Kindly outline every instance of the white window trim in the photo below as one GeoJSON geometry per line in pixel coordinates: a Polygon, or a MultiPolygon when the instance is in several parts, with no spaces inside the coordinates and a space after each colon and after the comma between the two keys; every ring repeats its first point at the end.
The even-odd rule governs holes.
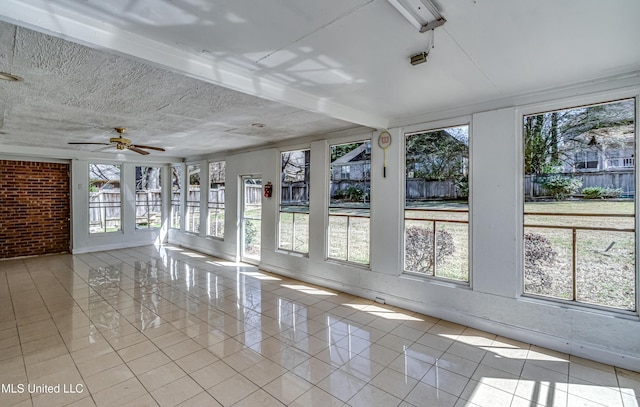
{"type": "MultiPolygon", "coordinates": [[[[524,293],[524,155],[524,144],[523,121],[525,116],[591,105],[607,103],[625,99],[635,98],[635,129],[636,139],[640,133],[640,87],[635,86],[618,89],[592,93],[525,105],[516,107],[515,123],[516,137],[516,162],[519,179],[516,188],[516,204],[520,208],[516,224],[518,237],[516,259],[517,259],[516,270],[518,274],[518,281],[519,299],[526,301],[538,301],[546,303],[554,303],[580,310],[590,310],[618,316],[640,316],[640,269],[639,265],[640,235],[640,217],[638,213],[638,206],[640,202],[640,173],[636,170],[634,206],[635,210],[635,264],[636,272],[635,297],[636,310],[632,311],[597,305],[529,294],[524,293]]],[[[636,158],[640,150],[640,142],[636,142],[635,150],[636,158]]]]}
{"type": "Polygon", "coordinates": [[[401,195],[402,203],[401,208],[402,230],[401,234],[402,238],[401,249],[401,276],[409,276],[412,278],[418,278],[440,284],[445,283],[456,287],[472,289],[473,285],[473,253],[472,228],[473,223],[472,219],[473,193],[473,171],[471,171],[473,158],[473,125],[471,116],[461,116],[459,117],[412,125],[404,127],[400,129],[402,148],[401,147],[402,155],[400,163],[403,167],[401,173],[402,178],[401,187],[401,195]],[[405,270],[405,222],[406,200],[406,138],[411,135],[442,130],[447,128],[468,126],[469,130],[469,160],[468,164],[469,178],[468,221],[468,281],[461,281],[423,274],[405,270]]]}

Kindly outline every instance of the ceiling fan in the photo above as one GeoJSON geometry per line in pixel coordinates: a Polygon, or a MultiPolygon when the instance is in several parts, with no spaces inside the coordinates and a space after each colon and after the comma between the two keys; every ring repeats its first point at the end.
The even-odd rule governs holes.
{"type": "Polygon", "coordinates": [[[103,145],[108,146],[104,148],[115,147],[119,150],[123,150],[127,149],[143,155],[147,155],[150,153],[142,149],[150,149],[160,151],[165,151],[164,148],[136,144],[132,144],[131,140],[123,137],[124,132],[125,133],[126,129],[121,127],[117,127],[113,129],[118,133],[118,137],[113,137],[109,139],[109,143],[91,142],[69,142],[68,144],[74,145],[77,144],[103,145]]]}

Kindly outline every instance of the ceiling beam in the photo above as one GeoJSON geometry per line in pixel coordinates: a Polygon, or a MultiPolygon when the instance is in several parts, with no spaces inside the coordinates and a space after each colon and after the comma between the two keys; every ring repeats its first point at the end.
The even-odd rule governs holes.
{"type": "Polygon", "coordinates": [[[268,79],[232,68],[196,54],[134,33],[85,15],[74,12],[58,4],[45,0],[1,0],[0,5],[0,20],[48,34],[93,48],[137,59],[155,66],[173,71],[197,79],[234,90],[345,121],[376,129],[388,128],[389,118],[376,115],[295,89],[268,79]]]}

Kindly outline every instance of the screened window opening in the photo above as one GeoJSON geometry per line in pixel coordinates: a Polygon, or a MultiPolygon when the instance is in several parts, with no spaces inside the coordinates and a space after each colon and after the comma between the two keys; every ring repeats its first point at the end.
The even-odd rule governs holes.
{"type": "Polygon", "coordinates": [[[183,172],[181,167],[177,166],[171,166],[171,208],[170,210],[171,214],[170,227],[176,229],[180,229],[182,224],[181,210],[182,190],[182,180],[183,172]]]}
{"type": "Polygon", "coordinates": [[[465,125],[407,135],[405,139],[406,164],[405,171],[405,201],[404,268],[406,272],[463,282],[469,282],[469,239],[468,216],[469,182],[469,126],[465,125]]]}
{"type": "Polygon", "coordinates": [[[330,202],[329,207],[328,258],[368,265],[370,261],[370,176],[371,142],[367,140],[358,142],[330,146],[330,179],[329,192],[330,202]]]}
{"type": "Polygon", "coordinates": [[[606,103],[571,108],[525,116],[523,120],[524,152],[524,293],[593,306],[632,311],[637,310],[636,297],[637,274],[636,269],[635,196],[636,174],[635,168],[636,106],[634,98],[606,103]]]}
{"type": "Polygon", "coordinates": [[[102,164],[89,163],[89,233],[104,233],[122,231],[122,219],[120,183],[120,165],[102,164]]]}
{"type": "Polygon", "coordinates": [[[279,249],[303,253],[308,253],[309,247],[309,203],[310,181],[310,149],[285,152],[281,153],[281,181],[279,223],[279,249]]]}
{"type": "Polygon", "coordinates": [[[136,229],[156,229],[161,227],[162,223],[162,206],[161,183],[161,168],[156,167],[136,166],[136,229]]]}
{"type": "Polygon", "coordinates": [[[224,238],[225,206],[225,161],[209,162],[209,184],[208,205],[208,214],[207,235],[220,238],[224,238]]]}
{"type": "Polygon", "coordinates": [[[200,165],[195,164],[187,166],[187,175],[188,187],[186,200],[185,231],[195,233],[199,233],[200,221],[200,184],[201,186],[200,177],[200,173],[201,169],[200,165]]]}

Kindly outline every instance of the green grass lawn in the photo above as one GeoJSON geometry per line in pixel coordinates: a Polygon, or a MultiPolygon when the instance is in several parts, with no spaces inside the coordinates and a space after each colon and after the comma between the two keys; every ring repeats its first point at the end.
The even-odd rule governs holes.
{"type": "Polygon", "coordinates": [[[548,243],[529,248],[530,255],[525,270],[525,292],[535,294],[573,300],[573,270],[574,264],[573,227],[623,229],[632,231],[600,230],[575,230],[575,257],[577,301],[599,305],[625,309],[635,309],[635,218],[626,216],[617,217],[601,216],[596,215],[634,215],[634,205],[633,201],[582,200],[578,201],[544,202],[525,203],[525,213],[542,213],[542,215],[525,215],[525,233],[531,233],[544,238],[548,243]],[[533,253],[547,252],[553,259],[542,260],[533,253]],[[541,226],[555,226],[564,228],[547,228],[541,226]],[[564,214],[557,217],[551,214],[564,214]]]}
{"type": "MultiPolygon", "coordinates": [[[[527,202],[524,206],[525,233],[531,233],[541,237],[548,243],[548,247],[538,241],[536,250],[551,253],[552,260],[542,261],[534,259],[525,264],[525,293],[573,300],[573,227],[635,230],[635,220],[633,216],[612,217],[596,215],[634,215],[634,203],[630,200],[566,200],[568,201],[527,202]]],[[[623,309],[635,309],[635,233],[631,231],[579,230],[575,231],[576,279],[577,301],[623,309]]],[[[434,219],[438,233],[445,232],[451,237],[451,249],[436,262],[435,269],[421,269],[420,273],[460,281],[468,281],[469,257],[468,206],[465,202],[429,202],[425,203],[413,203],[405,210],[405,217],[414,219],[405,221],[405,228],[416,226],[432,231],[434,219]]],[[[329,216],[328,257],[369,265],[370,222],[368,209],[355,206],[351,208],[330,208],[329,215],[343,214],[351,216],[329,216]]],[[[308,252],[309,232],[309,215],[295,210],[280,212],[279,235],[279,248],[303,253],[308,252]]],[[[261,207],[247,207],[245,216],[259,218],[261,207]]],[[[429,253],[433,250],[432,243],[424,241],[418,244],[417,249],[429,253]]],[[[224,227],[224,211],[217,213],[218,227],[224,227]]],[[[259,247],[259,242],[252,242],[251,246],[259,247]]],[[[259,228],[254,232],[259,236],[259,228]]]]}

